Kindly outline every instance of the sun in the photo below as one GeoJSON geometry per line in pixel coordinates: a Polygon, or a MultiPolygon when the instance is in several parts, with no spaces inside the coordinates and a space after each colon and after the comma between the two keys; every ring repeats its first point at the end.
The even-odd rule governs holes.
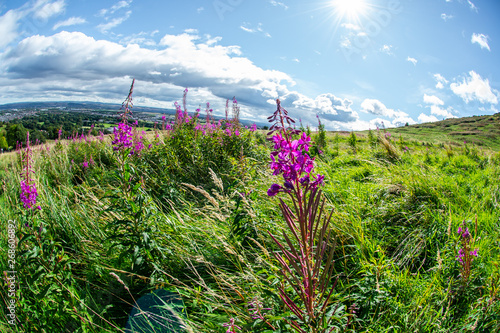
{"type": "Polygon", "coordinates": [[[332,4],[335,9],[336,14],[339,18],[344,19],[344,18],[350,21],[355,21],[359,20],[359,17],[363,15],[367,11],[368,7],[366,0],[332,0],[332,4]]]}

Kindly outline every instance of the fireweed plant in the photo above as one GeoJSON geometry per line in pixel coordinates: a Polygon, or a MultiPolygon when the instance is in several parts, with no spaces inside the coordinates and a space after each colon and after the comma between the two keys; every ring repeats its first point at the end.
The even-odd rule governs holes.
{"type": "Polygon", "coordinates": [[[110,251],[116,247],[122,250],[117,264],[125,263],[126,267],[135,273],[146,274],[151,271],[154,259],[162,257],[161,252],[154,240],[156,229],[150,221],[156,217],[157,207],[151,203],[151,199],[144,191],[143,177],[138,173],[131,157],[136,156],[144,149],[143,136],[138,134],[128,123],[128,118],[131,114],[133,89],[135,78],[130,87],[129,93],[122,106],[123,111],[120,115],[121,123],[114,130],[113,150],[118,154],[119,168],[114,175],[114,179],[118,186],[107,192],[106,198],[110,200],[110,204],[107,210],[113,212],[116,217],[107,227],[109,234],[108,239],[111,243],[110,251]]]}
{"type": "Polygon", "coordinates": [[[31,150],[29,142],[29,132],[27,132],[26,148],[24,152],[24,156],[22,161],[23,165],[23,170],[21,182],[21,191],[20,198],[23,204],[23,208],[27,210],[37,209],[41,211],[41,206],[36,204],[38,193],[34,182],[32,178],[32,175],[34,172],[31,165],[31,150]]]}
{"type": "Polygon", "coordinates": [[[131,110],[133,106],[132,96],[134,87],[135,79],[133,79],[129,92],[128,96],[122,104],[122,108],[123,112],[119,114],[121,121],[118,126],[113,129],[114,139],[112,142],[113,150],[125,152],[126,150],[130,155],[134,151],[128,151],[129,149],[134,147],[134,142],[133,140],[134,136],[132,127],[128,123],[128,117],[132,114],[131,110]]]}
{"type": "MultiPolygon", "coordinates": [[[[19,228],[16,235],[18,239],[16,254],[16,263],[19,289],[23,291],[17,294],[16,316],[17,318],[15,331],[22,332],[32,332],[41,327],[50,327],[57,331],[64,331],[68,319],[74,316],[75,306],[74,299],[68,295],[79,298],[73,286],[75,282],[70,268],[73,263],[65,253],[65,249],[55,236],[57,231],[53,224],[47,222],[42,215],[41,206],[37,203],[38,193],[33,177],[35,173],[33,169],[32,152],[28,131],[26,142],[26,148],[20,152],[22,167],[21,184],[21,191],[20,198],[23,206],[18,209],[23,228],[19,228]],[[60,299],[61,294],[64,295],[64,299],[60,299]],[[30,286],[28,288],[20,286],[30,286]]],[[[46,152],[40,149],[40,155],[46,152]]]]}
{"type": "MultiPolygon", "coordinates": [[[[457,232],[459,236],[461,244],[456,258],[460,265],[460,275],[463,283],[466,284],[469,280],[471,273],[471,269],[474,258],[478,256],[477,249],[471,250],[474,246],[475,240],[471,235],[467,226],[465,220],[464,220],[461,227],[459,227],[457,232]]],[[[477,233],[477,226],[476,228],[475,232],[477,233]]],[[[476,227],[477,225],[477,220],[476,222],[476,227]]]]}
{"type": "Polygon", "coordinates": [[[282,243],[270,234],[280,250],[275,256],[281,267],[283,280],[279,290],[279,296],[293,314],[292,318],[286,319],[296,332],[330,332],[335,329],[329,327],[333,317],[328,315],[331,296],[337,281],[332,282],[333,267],[334,241],[329,225],[333,210],[328,217],[323,215],[325,208],[325,200],[320,189],[324,181],[324,175],[313,175],[314,161],[307,153],[311,144],[311,137],[292,128],[294,121],[282,107],[278,98],[276,112],[268,118],[272,125],[268,136],[273,135],[269,140],[274,143],[274,150],[270,156],[273,175],[283,177],[283,184],[272,184],[267,193],[271,196],[282,194],[289,198],[292,204],[290,207],[281,197],[279,205],[288,229],[282,233],[286,243],[282,243]]]}

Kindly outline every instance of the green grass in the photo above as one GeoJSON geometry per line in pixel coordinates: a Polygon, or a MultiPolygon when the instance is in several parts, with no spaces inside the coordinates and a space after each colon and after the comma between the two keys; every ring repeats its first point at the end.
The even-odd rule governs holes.
{"type": "Polygon", "coordinates": [[[450,144],[456,146],[464,146],[464,141],[471,145],[479,146],[497,151],[500,150],[500,113],[488,116],[479,116],[447,119],[442,121],[401,127],[387,130],[394,135],[396,140],[400,135],[406,140],[411,140],[418,142],[437,145],[446,144],[450,144]]]}
{"type": "MultiPolygon", "coordinates": [[[[280,231],[284,226],[277,199],[267,197],[266,191],[277,179],[268,169],[270,151],[261,134],[246,133],[221,145],[217,138],[193,137],[188,133],[177,133],[173,139],[162,132],[163,145],[155,145],[141,156],[130,159],[128,173],[137,188],[124,187],[122,165],[118,156],[104,143],[61,143],[46,151],[36,151],[34,158],[35,178],[42,208],[34,221],[44,226],[42,233],[22,226],[28,218],[19,201],[21,165],[15,152],[0,156],[0,212],[4,231],[9,219],[17,219],[20,239],[23,233],[34,235],[19,246],[17,255],[18,287],[16,316],[20,321],[15,329],[9,325],[5,305],[0,313],[0,329],[4,332],[114,332],[122,330],[134,300],[150,290],[164,288],[180,294],[186,307],[187,322],[194,332],[227,332],[222,324],[234,317],[244,332],[270,332],[269,325],[251,318],[247,304],[257,296],[268,309],[268,321],[281,332],[292,332],[283,317],[290,316],[277,294],[281,280],[277,263],[271,253],[277,250],[268,232],[283,241],[280,231]],[[91,155],[96,164],[85,170],[81,165],[91,155]],[[116,273],[130,289],[130,293],[109,273],[116,273]],[[139,246],[136,253],[128,249],[127,240],[139,246]],[[133,222],[129,228],[122,223],[127,219],[133,222]],[[21,253],[39,247],[39,252],[21,253]]],[[[348,133],[341,135],[337,146],[329,132],[327,153],[316,157],[316,171],[327,176],[323,192],[333,216],[331,225],[336,237],[335,272],[338,282],[329,308],[337,313],[336,332],[494,332],[500,329],[499,269],[500,259],[500,155],[494,138],[481,144],[448,146],[458,125],[450,124],[450,133],[443,134],[439,123],[431,129],[402,128],[391,130],[395,155],[389,155],[389,147],[379,143],[372,148],[361,134],[355,154],[347,141],[348,133]],[[476,238],[479,257],[473,262],[471,278],[467,287],[463,287],[459,274],[457,229],[465,219],[476,238]],[[404,153],[397,144],[400,131],[410,151],[404,153]],[[433,145],[423,146],[420,138],[433,145]]],[[[0,238],[0,260],[3,270],[7,270],[7,232],[2,232],[0,238]]],[[[6,284],[2,283],[3,303],[7,302],[6,284]]]]}

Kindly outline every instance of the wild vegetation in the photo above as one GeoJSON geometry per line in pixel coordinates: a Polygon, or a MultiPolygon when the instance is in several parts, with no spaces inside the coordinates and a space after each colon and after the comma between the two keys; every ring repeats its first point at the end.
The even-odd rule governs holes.
{"type": "Polygon", "coordinates": [[[391,131],[398,139],[400,135],[405,139],[411,139],[426,145],[452,145],[456,147],[460,147],[465,143],[497,151],[500,150],[500,112],[492,115],[457,118],[452,118],[436,122],[406,126],[393,129],[391,131]]]}
{"type": "Polygon", "coordinates": [[[131,111],[132,88],[113,137],[80,137],[44,146],[28,146],[16,152],[2,155],[0,206],[2,225],[0,262],[4,271],[9,271],[7,220],[16,221],[15,288],[15,326],[11,325],[9,291],[13,289],[6,272],[1,284],[3,305],[0,320],[1,332],[124,332],[130,311],[141,295],[160,288],[179,295],[183,309],[170,316],[158,317],[141,314],[158,333],[167,322],[177,321],[185,332],[494,332],[500,330],[500,164],[500,152],[469,143],[423,145],[418,137],[398,136],[394,130],[329,135],[321,126],[311,137],[297,129],[278,101],[269,134],[239,125],[239,109],[235,99],[224,121],[214,122],[208,103],[204,116],[200,109],[191,117],[185,107],[187,90],[174,122],[163,121],[162,128],[149,135],[134,128],[131,111]]]}

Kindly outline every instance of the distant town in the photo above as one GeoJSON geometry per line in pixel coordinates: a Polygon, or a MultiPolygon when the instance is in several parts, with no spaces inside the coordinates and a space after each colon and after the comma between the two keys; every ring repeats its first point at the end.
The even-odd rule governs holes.
{"type": "MultiPolygon", "coordinates": [[[[119,120],[121,105],[92,102],[25,102],[0,105],[0,149],[9,150],[17,146],[26,144],[26,133],[30,131],[30,142],[37,143],[44,143],[48,140],[65,139],[86,133],[91,135],[110,134],[119,120]]],[[[155,126],[161,127],[163,115],[167,121],[173,120],[176,110],[133,106],[132,120],[137,122],[137,127],[144,131],[153,130],[155,126]]],[[[251,126],[253,122],[241,121],[241,124],[251,126]]],[[[221,117],[212,117],[217,121],[221,117]]]]}
{"type": "MultiPolygon", "coordinates": [[[[117,104],[113,104],[88,102],[30,102],[28,103],[16,103],[0,105],[0,122],[7,122],[49,112],[72,112],[95,116],[102,116],[101,122],[104,122],[105,118],[118,116],[121,105],[117,104]]],[[[133,107],[133,116],[135,120],[153,123],[160,120],[163,114],[172,115],[176,114],[174,109],[167,109],[140,107],[133,107]]]]}

